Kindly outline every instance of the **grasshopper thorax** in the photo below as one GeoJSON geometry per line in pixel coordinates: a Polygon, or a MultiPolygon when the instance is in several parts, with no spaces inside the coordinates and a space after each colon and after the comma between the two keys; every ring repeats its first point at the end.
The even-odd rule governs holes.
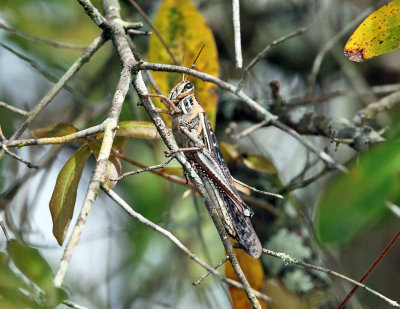
{"type": "Polygon", "coordinates": [[[204,112],[195,96],[194,90],[194,86],[191,82],[187,80],[183,80],[176,85],[169,93],[168,98],[173,104],[181,110],[183,114],[189,114],[201,112],[204,112]]]}

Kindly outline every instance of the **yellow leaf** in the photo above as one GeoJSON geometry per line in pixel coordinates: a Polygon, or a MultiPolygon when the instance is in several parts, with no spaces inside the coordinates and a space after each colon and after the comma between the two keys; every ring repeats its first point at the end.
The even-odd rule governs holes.
{"type": "Polygon", "coordinates": [[[239,154],[237,150],[237,146],[236,145],[232,145],[224,142],[219,142],[220,149],[222,154],[225,161],[228,162],[233,159],[235,160],[238,158],[239,154]]]}
{"type": "MultiPolygon", "coordinates": [[[[258,291],[263,292],[264,286],[264,277],[265,277],[262,265],[260,259],[254,259],[249,256],[244,250],[238,249],[234,249],[240,265],[249,283],[252,288],[258,291]]],[[[235,287],[229,286],[229,290],[231,295],[232,300],[234,309],[249,309],[253,308],[244,291],[235,287]]],[[[225,265],[225,276],[234,280],[239,281],[230,263],[228,261],[225,265]]],[[[262,300],[258,299],[262,308],[265,309],[267,308],[267,304],[262,300]]]]}
{"type": "Polygon", "coordinates": [[[257,171],[267,173],[274,174],[278,173],[276,168],[270,160],[265,157],[261,155],[253,154],[249,154],[243,158],[243,163],[249,168],[257,171]]]}
{"type": "Polygon", "coordinates": [[[47,126],[43,128],[39,128],[34,130],[31,130],[31,134],[35,137],[37,138],[52,137],[59,137],[75,133],[79,130],[72,125],[73,124],[65,123],[59,123],[57,124],[52,124],[47,126]]]}
{"type": "MultiPolygon", "coordinates": [[[[196,64],[196,69],[212,75],[217,76],[219,71],[219,66],[217,50],[213,34],[200,13],[193,4],[191,0],[164,0],[154,21],[154,25],[159,31],[175,58],[179,62],[184,61],[183,65],[187,67],[191,66],[202,46],[205,45],[201,55],[196,64]]],[[[189,77],[196,89],[196,95],[207,114],[208,119],[213,127],[215,126],[216,112],[218,93],[218,88],[213,84],[204,82],[189,77]]],[[[174,62],[156,35],[152,35],[149,44],[149,52],[148,57],[150,62],[164,63],[169,64],[174,62]]],[[[170,91],[178,82],[182,80],[182,75],[175,73],[153,72],[153,75],[159,88],[164,95],[167,95],[170,91]]],[[[155,100],[160,108],[162,105],[159,100],[155,100]]],[[[170,120],[164,117],[169,125],[170,120]]]]}
{"type": "Polygon", "coordinates": [[[394,0],[383,6],[368,16],[350,37],[344,49],[346,56],[353,61],[360,62],[385,53],[391,52],[400,47],[400,0],[394,0]]]}

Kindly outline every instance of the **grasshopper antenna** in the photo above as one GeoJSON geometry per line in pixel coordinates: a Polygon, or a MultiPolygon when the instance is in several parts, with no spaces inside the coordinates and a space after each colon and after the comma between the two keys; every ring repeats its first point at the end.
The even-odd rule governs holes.
{"type": "MultiPolygon", "coordinates": [[[[191,66],[190,65],[189,69],[193,69],[195,66],[195,64],[199,57],[201,53],[205,46],[205,45],[204,43],[200,50],[191,66]]],[[[183,75],[183,81],[187,80],[186,79],[186,75],[184,73],[183,75]]]]}
{"type": "Polygon", "coordinates": [[[202,51],[205,46],[205,45],[204,43],[200,50],[193,63],[190,68],[191,69],[193,69],[195,66],[195,64],[199,57],[202,51]]]}

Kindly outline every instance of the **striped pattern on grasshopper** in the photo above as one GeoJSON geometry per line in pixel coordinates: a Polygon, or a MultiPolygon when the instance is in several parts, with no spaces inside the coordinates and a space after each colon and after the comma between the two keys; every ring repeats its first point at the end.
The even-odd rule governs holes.
{"type": "Polygon", "coordinates": [[[251,257],[256,258],[260,257],[262,251],[262,247],[250,221],[253,212],[242,200],[234,185],[234,181],[222,156],[221,152],[214,134],[205,112],[195,95],[195,90],[193,85],[190,81],[184,80],[176,85],[170,92],[168,96],[168,103],[173,108],[172,117],[172,131],[178,145],[185,150],[185,155],[199,175],[219,215],[228,234],[239,242],[242,247],[251,257]]]}

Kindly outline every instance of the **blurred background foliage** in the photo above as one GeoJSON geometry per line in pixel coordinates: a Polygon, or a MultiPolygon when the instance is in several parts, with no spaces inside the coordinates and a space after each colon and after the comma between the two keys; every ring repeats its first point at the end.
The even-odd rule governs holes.
{"type": "MultiPolygon", "coordinates": [[[[370,124],[375,128],[387,128],[385,137],[395,141],[386,148],[374,149],[365,158],[344,144],[338,147],[326,138],[315,136],[306,138],[321,149],[325,148],[340,162],[352,161],[352,166],[365,174],[355,182],[347,175],[327,174],[304,188],[289,191],[283,202],[253,194],[245,199],[255,211],[254,226],[266,248],[285,252],[306,261],[326,266],[356,279],[360,277],[394,235],[399,225],[399,217],[385,207],[384,201],[398,202],[398,161],[395,142],[398,135],[399,108],[395,107],[388,113],[382,113],[370,124]],[[328,238],[315,236],[315,223],[318,218],[318,231],[327,231],[328,238]],[[364,223],[356,230],[352,222],[359,221],[364,223]],[[328,244],[331,236],[335,238],[334,245],[328,244]],[[377,212],[365,211],[370,205],[377,212]]],[[[197,287],[190,285],[205,271],[185,256],[163,237],[130,218],[101,193],[78,247],[73,256],[65,284],[68,299],[91,308],[226,308],[230,305],[228,292],[218,280],[210,277],[197,287]]],[[[271,80],[279,80],[283,101],[304,97],[314,59],[322,47],[376,1],[250,0],[241,2],[242,42],[245,66],[267,44],[302,27],[307,27],[309,31],[276,47],[253,69],[244,91],[265,107],[272,102],[269,84],[271,80]]],[[[0,162],[0,205],[12,236],[36,248],[55,272],[62,252],[51,233],[52,226],[48,205],[58,172],[79,145],[70,144],[63,147],[44,171],[27,178],[27,167],[5,156],[0,162]],[[15,190],[18,180],[22,185],[15,190]]],[[[142,215],[171,231],[194,252],[214,266],[224,254],[220,241],[201,201],[193,193],[182,198],[187,188],[150,173],[145,173],[122,180],[115,189],[142,215]]],[[[261,189],[282,192],[313,158],[298,142],[274,128],[263,128],[238,141],[234,138],[237,133],[250,126],[252,118],[230,93],[220,92],[216,129],[218,140],[237,145],[240,153],[257,154],[271,161],[279,173],[269,174],[248,169],[241,161],[230,160],[229,164],[234,177],[261,189]]],[[[83,51],[50,47],[0,30],[0,100],[25,110],[32,108],[83,51]]],[[[52,123],[69,122],[81,129],[97,124],[105,118],[120,72],[120,64],[111,42],[107,42],[68,84],[29,129],[37,129],[52,123]]],[[[38,37],[85,47],[101,33],[76,1],[48,0],[2,0],[0,4],[0,18],[11,27],[38,37]]],[[[351,288],[345,282],[292,266],[287,266],[271,257],[263,257],[267,294],[276,299],[270,308],[333,308],[351,288]]],[[[343,47],[356,24],[327,53],[317,77],[314,95],[337,91],[369,89],[373,86],[400,83],[400,54],[395,52],[358,64],[350,62],[343,54],[343,47]]],[[[231,1],[223,0],[212,1],[200,0],[194,2],[213,32],[218,49],[221,78],[235,84],[242,73],[234,67],[234,61],[231,1]]],[[[382,95],[367,92],[364,96],[341,97],[303,106],[293,111],[294,116],[310,111],[336,118],[350,117],[362,107],[379,99],[382,95]]],[[[396,246],[368,280],[367,284],[393,299],[399,296],[400,248],[396,246]]],[[[124,152],[142,164],[153,165],[164,161],[164,144],[159,140],[131,139],[124,152]]],[[[120,120],[149,120],[142,108],[138,107],[136,94],[131,90],[123,107],[120,120]]],[[[390,308],[386,303],[363,291],[358,291],[351,305],[355,308],[390,308]]],[[[5,109],[0,109],[0,123],[6,137],[10,137],[23,119],[5,109]]],[[[55,147],[50,146],[22,148],[18,153],[33,163],[55,147]]],[[[91,160],[85,168],[79,188],[75,212],[79,211],[93,167],[91,160]]],[[[143,21],[142,17],[125,1],[121,1],[123,18],[128,21],[143,21]]],[[[136,1],[152,19],[157,14],[161,1],[136,1]]],[[[149,37],[137,36],[133,41],[146,60],[149,37]]],[[[301,175],[306,179],[320,171],[323,165],[318,162],[301,175]]],[[[6,241],[0,237],[0,250],[5,251],[6,241]]],[[[101,0],[91,1],[101,12],[101,0]]],[[[123,171],[133,170],[132,166],[124,164],[123,171]]],[[[146,22],[143,30],[151,30],[146,22]]]]}

